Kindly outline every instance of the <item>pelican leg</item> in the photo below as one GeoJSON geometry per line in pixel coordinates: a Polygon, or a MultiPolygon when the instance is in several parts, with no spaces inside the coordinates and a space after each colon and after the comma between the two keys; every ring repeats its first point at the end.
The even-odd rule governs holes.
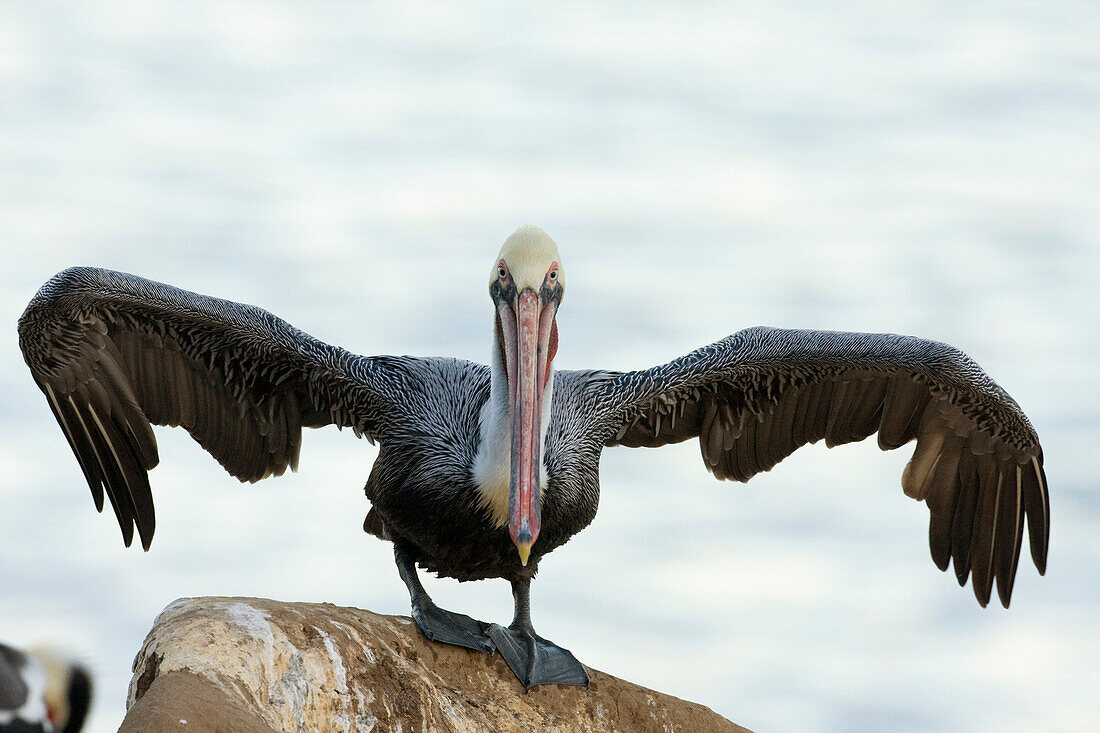
{"type": "Polygon", "coordinates": [[[487,635],[488,624],[465,615],[447,611],[438,607],[431,599],[419,580],[414,562],[407,549],[398,542],[394,542],[395,560],[401,577],[410,592],[412,610],[411,614],[418,626],[429,640],[465,647],[477,651],[492,653],[495,649],[494,644],[487,635]]]}
{"type": "Polygon", "coordinates": [[[531,623],[530,610],[530,579],[511,581],[515,602],[515,613],[513,621],[507,629],[493,623],[488,630],[489,636],[508,665],[527,691],[532,687],[544,684],[589,685],[589,678],[585,669],[570,652],[537,635],[531,623]]]}

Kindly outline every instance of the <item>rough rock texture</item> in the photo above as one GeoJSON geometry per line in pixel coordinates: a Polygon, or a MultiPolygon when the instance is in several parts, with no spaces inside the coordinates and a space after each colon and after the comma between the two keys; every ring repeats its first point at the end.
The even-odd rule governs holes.
{"type": "Polygon", "coordinates": [[[605,731],[745,731],[699,704],[689,703],[589,669],[592,688],[545,686],[526,694],[500,657],[428,642],[408,617],[381,616],[367,611],[324,604],[284,603],[264,599],[208,597],[175,601],[160,614],[135,660],[125,719],[119,733],[139,731],[226,731],[254,733],[321,731],[605,731]]]}

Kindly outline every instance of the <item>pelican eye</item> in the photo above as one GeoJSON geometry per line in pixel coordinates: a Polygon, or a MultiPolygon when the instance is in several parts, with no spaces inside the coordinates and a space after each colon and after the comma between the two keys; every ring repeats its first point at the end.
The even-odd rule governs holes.
{"type": "Polygon", "coordinates": [[[549,272],[548,277],[551,282],[556,281],[558,276],[558,270],[554,269],[549,272]]]}
{"type": "Polygon", "coordinates": [[[506,279],[508,274],[506,268],[501,264],[498,268],[498,277],[501,279],[506,279]]]}

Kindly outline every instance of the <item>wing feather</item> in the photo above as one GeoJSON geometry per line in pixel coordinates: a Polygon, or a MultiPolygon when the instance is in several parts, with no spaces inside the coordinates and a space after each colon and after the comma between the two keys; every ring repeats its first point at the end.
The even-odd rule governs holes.
{"type": "Polygon", "coordinates": [[[769,449],[768,462],[770,467],[776,465],[795,450],[798,446],[794,439],[794,425],[800,401],[801,390],[795,388],[790,390],[781,398],[777,407],[767,418],[771,423],[768,439],[769,449]]]}
{"type": "Polygon", "coordinates": [[[1024,518],[1022,496],[1022,467],[1018,465],[1009,465],[1006,473],[1002,473],[1001,504],[999,508],[1000,521],[997,526],[995,565],[994,569],[999,599],[1003,605],[1007,606],[1010,599],[1020,552],[1024,518]]]}
{"type": "Polygon", "coordinates": [[[830,380],[820,380],[818,384],[817,401],[812,407],[812,411],[808,417],[810,428],[810,442],[816,442],[826,436],[829,412],[836,383],[830,380]]]}
{"type": "Polygon", "coordinates": [[[706,399],[703,403],[705,407],[703,422],[703,430],[701,434],[700,443],[707,464],[712,470],[719,465],[724,449],[724,436],[718,420],[718,405],[716,400],[706,399]]]}
{"type": "Polygon", "coordinates": [[[119,467],[110,461],[103,436],[92,423],[87,402],[79,387],[74,393],[66,396],[97,466],[97,474],[101,479],[105,490],[113,508],[123,535],[125,545],[129,547],[132,543],[134,531],[134,522],[137,512],[124,481],[121,476],[119,467]],[[82,401],[78,404],[74,398],[74,394],[82,401]]]}
{"type": "Polygon", "coordinates": [[[808,429],[809,416],[813,407],[815,390],[819,389],[819,383],[808,384],[797,389],[797,401],[792,429],[791,439],[792,445],[799,446],[813,442],[811,438],[812,433],[808,429]]]}
{"type": "Polygon", "coordinates": [[[830,404],[825,432],[826,444],[829,448],[851,442],[850,434],[851,421],[859,401],[859,384],[851,381],[842,381],[835,384],[830,404]]]}
{"type": "Polygon", "coordinates": [[[936,407],[928,404],[920,421],[920,437],[913,455],[904,470],[901,479],[903,490],[910,497],[922,501],[926,494],[929,478],[941,453],[945,436],[936,417],[936,407]]]}
{"type": "Polygon", "coordinates": [[[48,402],[74,453],[89,485],[97,511],[102,512],[104,500],[103,488],[105,480],[99,467],[99,463],[81,420],[68,397],[63,400],[58,399],[52,387],[44,382],[41,386],[47,397],[48,402]]]}
{"type": "Polygon", "coordinates": [[[945,571],[950,563],[952,548],[952,530],[959,497],[959,464],[963,447],[962,442],[957,436],[949,435],[945,439],[939,458],[923,489],[926,503],[930,512],[929,543],[934,562],[941,571],[945,571]]]}
{"type": "Polygon", "coordinates": [[[750,476],[760,472],[762,468],[757,461],[756,442],[757,420],[749,418],[744,426],[740,439],[736,442],[735,447],[739,472],[743,475],[750,476]]]}
{"type": "Polygon", "coordinates": [[[853,411],[850,423],[850,442],[861,441],[877,431],[881,420],[884,398],[888,379],[880,376],[866,381],[862,386],[859,400],[853,407],[853,411]]]}
{"type": "Polygon", "coordinates": [[[1049,497],[1041,454],[1031,459],[1022,476],[1024,505],[1028,528],[1031,554],[1034,562],[1040,573],[1045,573],[1049,538],[1049,497]]]}
{"type": "Polygon", "coordinates": [[[928,400],[928,392],[914,381],[908,374],[900,374],[890,378],[884,401],[878,436],[879,447],[884,450],[899,448],[914,438],[916,426],[928,400]]]}
{"type": "Polygon", "coordinates": [[[956,578],[960,586],[965,584],[971,570],[971,548],[974,522],[980,491],[978,476],[977,458],[969,451],[963,451],[960,456],[959,471],[960,492],[953,527],[953,551],[952,556],[956,578]]]}
{"type": "Polygon", "coordinates": [[[1000,507],[1000,494],[1003,487],[1003,477],[994,461],[983,455],[978,459],[979,469],[980,491],[978,510],[973,527],[972,554],[972,585],[977,600],[983,607],[987,605],[991,594],[993,579],[993,566],[996,535],[995,531],[1000,507]]]}

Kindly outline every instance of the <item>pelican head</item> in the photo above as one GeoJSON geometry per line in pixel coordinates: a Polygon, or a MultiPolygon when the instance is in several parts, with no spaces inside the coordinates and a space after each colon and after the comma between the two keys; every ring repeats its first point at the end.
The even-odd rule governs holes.
{"type": "Polygon", "coordinates": [[[557,347],[556,312],[564,292],[564,275],[557,247],[553,240],[538,227],[519,228],[504,243],[491,271],[489,291],[496,308],[496,338],[507,377],[509,393],[509,419],[511,426],[511,448],[508,528],[523,565],[527,564],[531,548],[539,535],[541,503],[541,444],[544,410],[548,417],[550,406],[544,403],[549,394],[553,360],[557,347]]]}

